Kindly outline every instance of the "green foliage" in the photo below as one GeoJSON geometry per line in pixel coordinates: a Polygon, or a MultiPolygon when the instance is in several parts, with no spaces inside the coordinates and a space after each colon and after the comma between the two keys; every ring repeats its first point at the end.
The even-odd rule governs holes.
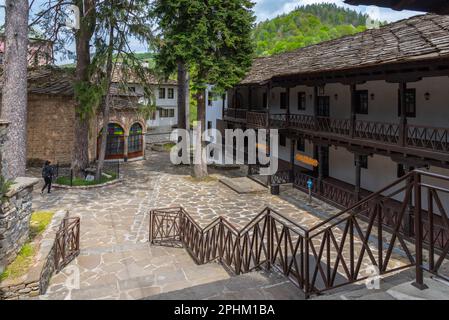
{"type": "Polygon", "coordinates": [[[206,2],[199,0],[159,0],[154,3],[155,16],[159,25],[160,36],[156,48],[157,52],[155,58],[156,63],[162,70],[164,74],[168,76],[174,73],[180,60],[189,66],[193,87],[203,91],[208,83],[213,84],[221,91],[231,87],[240,81],[251,66],[253,55],[253,45],[251,37],[251,32],[255,19],[252,9],[254,4],[248,0],[236,0],[232,1],[212,0],[206,2]]]}
{"type": "Polygon", "coordinates": [[[54,212],[48,211],[37,211],[33,213],[32,213],[30,221],[30,238],[33,239],[38,236],[42,234],[44,232],[51,221],[54,214],[54,212]]]}
{"type": "Polygon", "coordinates": [[[314,4],[300,7],[291,12],[260,23],[256,26],[253,32],[253,36],[256,48],[256,54],[259,56],[265,56],[294,50],[303,47],[364,31],[366,30],[366,20],[368,16],[349,9],[341,8],[334,4],[314,4]]]}
{"type": "Polygon", "coordinates": [[[9,279],[13,279],[18,278],[26,274],[27,271],[33,263],[33,259],[35,251],[33,244],[28,242],[22,247],[16,258],[6,269],[0,276],[0,282],[9,279]]]}
{"type": "Polygon", "coordinates": [[[84,120],[88,119],[95,114],[102,101],[105,91],[104,85],[93,83],[80,81],[75,83],[74,87],[75,97],[78,103],[76,111],[80,116],[84,120]]]}
{"type": "MultiPolygon", "coordinates": [[[[111,173],[105,172],[106,173],[112,177],[101,176],[100,180],[98,180],[88,181],[82,178],[73,177],[73,186],[89,186],[103,184],[117,179],[117,175],[115,173],[111,173]]],[[[56,179],[56,183],[62,185],[70,186],[71,184],[70,177],[59,177],[56,179]]]]}
{"type": "Polygon", "coordinates": [[[1,175],[0,176],[0,202],[3,202],[5,198],[5,196],[8,192],[12,184],[12,182],[6,179],[1,175]]]}

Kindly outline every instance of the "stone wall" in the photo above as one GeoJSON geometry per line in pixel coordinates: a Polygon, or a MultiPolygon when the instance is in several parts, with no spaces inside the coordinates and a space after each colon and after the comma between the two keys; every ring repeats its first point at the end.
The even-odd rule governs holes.
{"type": "Polygon", "coordinates": [[[67,164],[71,163],[71,156],[73,147],[74,133],[75,107],[75,102],[71,97],[39,95],[30,95],[28,103],[27,138],[27,156],[29,164],[41,166],[45,160],[49,160],[54,163],[67,164]]]}
{"type": "Polygon", "coordinates": [[[34,178],[24,178],[18,177],[13,183],[10,189],[2,201],[0,207],[0,272],[2,272],[6,266],[14,260],[18,252],[29,237],[29,227],[32,210],[32,193],[34,185],[38,183],[38,179],[34,178]]]}
{"type": "Polygon", "coordinates": [[[25,299],[37,296],[45,293],[51,278],[55,270],[55,260],[54,258],[56,249],[55,244],[56,234],[58,231],[64,218],[68,216],[68,212],[64,211],[58,211],[53,217],[51,222],[44,233],[38,245],[39,249],[33,265],[24,276],[16,279],[6,280],[0,284],[0,300],[25,299]]]}

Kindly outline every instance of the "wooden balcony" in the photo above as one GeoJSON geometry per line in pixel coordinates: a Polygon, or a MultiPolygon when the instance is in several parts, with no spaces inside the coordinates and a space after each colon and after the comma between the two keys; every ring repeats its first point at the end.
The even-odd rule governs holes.
{"type": "Polygon", "coordinates": [[[332,140],[333,143],[340,140],[345,144],[358,145],[380,149],[385,149],[402,154],[413,154],[422,158],[434,158],[439,161],[447,161],[447,153],[449,153],[449,128],[442,128],[426,126],[407,125],[403,129],[399,123],[393,123],[359,120],[353,122],[349,119],[341,119],[325,117],[315,117],[311,115],[291,114],[270,114],[268,119],[268,113],[264,112],[249,111],[242,109],[226,109],[225,114],[225,120],[245,122],[248,128],[264,128],[285,129],[304,132],[309,136],[332,140]]]}

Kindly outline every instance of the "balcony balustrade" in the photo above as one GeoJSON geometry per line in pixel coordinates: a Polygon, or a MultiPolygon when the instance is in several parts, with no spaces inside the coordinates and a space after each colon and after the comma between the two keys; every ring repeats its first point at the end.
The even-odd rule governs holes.
{"type": "Polygon", "coordinates": [[[225,117],[235,118],[246,122],[249,128],[265,128],[301,130],[332,134],[356,139],[373,141],[387,144],[416,149],[422,149],[436,152],[449,153],[449,128],[442,128],[426,126],[412,125],[406,125],[404,129],[404,142],[401,138],[401,125],[397,123],[378,122],[374,121],[357,120],[352,123],[350,119],[341,119],[326,117],[315,117],[312,115],[290,114],[270,114],[263,112],[248,111],[241,109],[227,109],[225,112],[225,117]]]}

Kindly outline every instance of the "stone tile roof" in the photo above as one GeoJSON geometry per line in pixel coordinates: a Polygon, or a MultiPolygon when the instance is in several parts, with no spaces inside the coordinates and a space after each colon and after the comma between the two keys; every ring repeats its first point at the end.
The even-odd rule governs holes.
{"type": "Polygon", "coordinates": [[[375,29],[329,41],[277,55],[255,59],[252,68],[241,84],[259,84],[267,81],[274,77],[323,72],[350,70],[365,67],[370,67],[395,63],[442,58],[449,57],[449,16],[428,14],[413,17],[409,19],[403,20],[375,29]]]}
{"type": "MultiPolygon", "coordinates": [[[[60,95],[65,96],[74,96],[74,91],[75,75],[72,69],[46,65],[40,67],[30,68],[28,72],[28,90],[30,94],[60,95]]],[[[131,92],[132,91],[125,92],[114,86],[111,89],[112,95],[118,96],[135,97],[140,97],[141,95],[131,92]]],[[[127,82],[131,84],[138,83],[137,78],[133,78],[121,80],[122,72],[116,72],[113,76],[113,82],[118,83],[118,82],[125,83],[127,82]]],[[[159,83],[154,75],[149,75],[149,84],[159,84],[159,83]]],[[[169,80],[171,81],[161,83],[163,84],[176,85],[176,81],[169,80]]],[[[1,76],[0,83],[0,91],[3,86],[3,76],[1,76]]]]}

